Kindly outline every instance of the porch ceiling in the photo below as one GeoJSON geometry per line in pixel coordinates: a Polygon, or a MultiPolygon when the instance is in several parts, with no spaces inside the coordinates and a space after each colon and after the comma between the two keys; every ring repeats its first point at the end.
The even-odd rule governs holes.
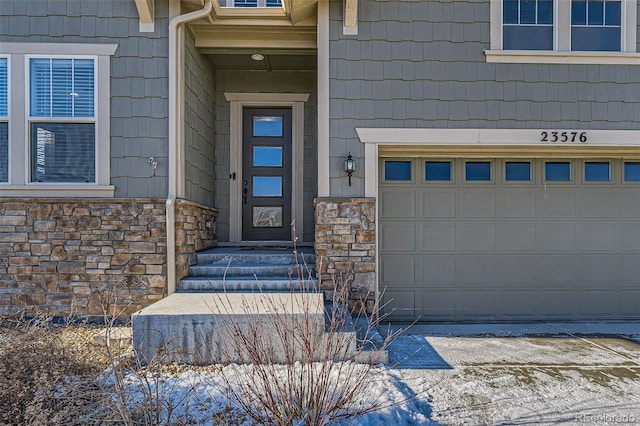
{"type": "MultiPolygon", "coordinates": [[[[214,0],[214,9],[210,17],[188,24],[195,39],[195,44],[201,53],[208,55],[216,69],[235,70],[317,70],[317,0],[283,0],[284,8],[234,8],[220,7],[220,0],[214,0]],[[253,53],[260,53],[265,59],[259,62],[250,58],[253,53]]],[[[182,14],[202,7],[202,0],[182,0],[182,14]]]]}
{"type": "Polygon", "coordinates": [[[207,55],[216,69],[221,70],[261,70],[265,71],[280,70],[317,70],[317,59],[316,52],[296,51],[284,51],[260,49],[252,49],[244,51],[216,52],[207,55]],[[258,52],[264,56],[264,60],[258,61],[251,59],[251,55],[258,52]]]}

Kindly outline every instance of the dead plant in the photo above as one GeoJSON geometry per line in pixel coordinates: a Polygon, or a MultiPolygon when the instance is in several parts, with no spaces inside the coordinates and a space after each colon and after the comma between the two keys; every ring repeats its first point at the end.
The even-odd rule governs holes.
{"type": "Polygon", "coordinates": [[[57,424],[72,425],[85,423],[100,407],[103,395],[100,388],[94,384],[93,380],[98,371],[97,366],[89,362],[63,341],[64,326],[52,326],[52,318],[44,313],[26,314],[22,312],[15,315],[0,318],[0,337],[2,341],[0,355],[0,424],[15,425],[30,425],[57,424]]]}

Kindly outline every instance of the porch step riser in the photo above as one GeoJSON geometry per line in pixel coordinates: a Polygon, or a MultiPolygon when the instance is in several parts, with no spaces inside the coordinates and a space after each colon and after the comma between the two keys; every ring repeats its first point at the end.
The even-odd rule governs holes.
{"type": "Polygon", "coordinates": [[[306,280],[302,281],[285,279],[263,280],[239,279],[228,278],[224,280],[214,279],[192,279],[187,278],[180,281],[179,286],[179,291],[201,291],[224,292],[231,292],[246,291],[250,292],[259,291],[281,291],[285,292],[290,291],[315,291],[317,288],[317,280],[306,280]]]}
{"type": "Polygon", "coordinates": [[[271,254],[258,253],[254,254],[203,253],[196,253],[197,264],[232,265],[236,263],[258,265],[294,265],[298,264],[302,267],[315,263],[315,255],[299,253],[297,257],[293,253],[271,254]]]}
{"type": "MultiPolygon", "coordinates": [[[[190,268],[190,276],[201,277],[221,278],[228,277],[253,277],[262,278],[271,277],[286,278],[290,277],[294,280],[297,280],[299,275],[298,268],[294,265],[289,264],[281,265],[262,265],[240,264],[231,264],[228,266],[220,266],[208,264],[196,264],[190,268]]],[[[304,280],[315,275],[315,265],[307,265],[307,268],[300,268],[301,278],[304,280]]]]}

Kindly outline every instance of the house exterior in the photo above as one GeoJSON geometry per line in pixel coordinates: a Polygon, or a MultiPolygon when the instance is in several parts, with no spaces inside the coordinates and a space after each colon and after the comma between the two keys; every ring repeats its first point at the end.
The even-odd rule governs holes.
{"type": "Polygon", "coordinates": [[[39,306],[59,315],[99,315],[103,311],[99,291],[111,289],[117,303],[130,313],[172,293],[200,250],[218,245],[274,245],[291,241],[316,247],[320,286],[328,288],[333,273],[347,274],[352,300],[373,309],[376,296],[382,299],[381,313],[399,321],[640,320],[640,66],[637,0],[451,0],[273,0],[7,0],[0,2],[0,312],[39,306]],[[345,161],[351,154],[356,171],[345,173],[345,161]]]}

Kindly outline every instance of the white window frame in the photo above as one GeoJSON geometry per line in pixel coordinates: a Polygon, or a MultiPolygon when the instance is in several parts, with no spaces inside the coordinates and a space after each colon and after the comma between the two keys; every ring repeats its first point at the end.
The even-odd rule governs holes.
{"type": "Polygon", "coordinates": [[[36,43],[1,43],[0,48],[0,55],[10,56],[9,85],[25,95],[11,98],[9,105],[9,178],[7,183],[0,183],[0,197],[114,197],[115,187],[110,184],[110,67],[111,57],[117,49],[117,44],[36,43]],[[95,182],[85,183],[30,182],[31,152],[29,125],[32,120],[51,122],[95,122],[96,145],[95,154],[95,182]],[[29,58],[93,58],[95,62],[95,116],[88,121],[84,118],[66,118],[30,117],[29,104],[30,81],[29,76],[29,58]]]}
{"type": "MultiPolygon", "coordinates": [[[[33,122],[44,123],[77,124],[93,124],[95,133],[94,150],[95,154],[94,161],[94,182],[74,182],[74,184],[84,185],[98,182],[98,172],[99,165],[97,153],[98,151],[98,133],[100,126],[98,122],[98,115],[99,111],[98,104],[99,101],[96,96],[98,92],[98,82],[96,77],[98,74],[98,57],[94,55],[90,56],[86,55],[25,55],[25,69],[26,73],[25,80],[25,86],[26,90],[25,95],[25,107],[26,127],[25,132],[28,142],[27,164],[24,166],[27,171],[27,178],[29,183],[42,183],[32,181],[33,171],[33,147],[31,137],[31,126],[33,122]],[[31,115],[31,94],[32,84],[30,76],[31,59],[50,59],[54,60],[58,59],[71,60],[75,59],[82,60],[92,60],[94,71],[94,115],[91,117],[78,117],[34,116],[31,115]]],[[[41,182],[51,184],[58,182],[41,182]]]]}
{"type": "Polygon", "coordinates": [[[490,50],[485,50],[486,62],[493,63],[528,63],[591,64],[623,64],[640,65],[640,54],[636,52],[637,38],[637,20],[638,0],[622,0],[621,11],[622,36],[620,52],[603,52],[599,51],[587,52],[571,51],[571,0],[554,0],[554,49],[549,51],[519,50],[503,50],[502,0],[490,0],[490,50]]]}

